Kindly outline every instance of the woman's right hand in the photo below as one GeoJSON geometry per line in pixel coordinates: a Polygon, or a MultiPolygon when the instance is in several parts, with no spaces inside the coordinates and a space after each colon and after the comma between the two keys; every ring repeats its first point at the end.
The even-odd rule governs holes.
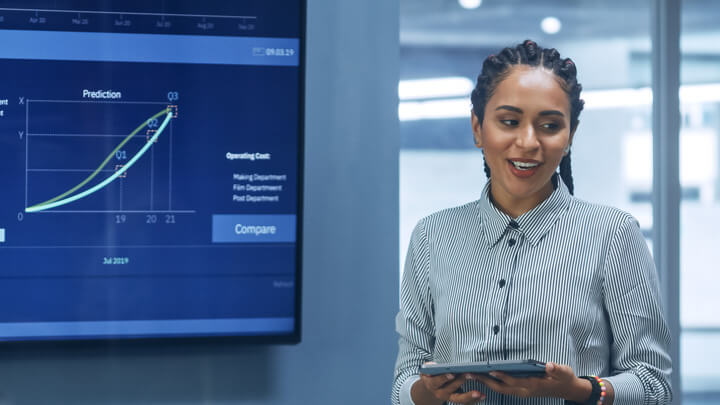
{"type": "MultiPolygon", "coordinates": [[[[441,404],[446,401],[467,405],[477,403],[485,400],[485,394],[475,390],[463,393],[457,391],[466,381],[472,380],[472,375],[468,374],[444,374],[433,376],[424,374],[420,374],[420,379],[412,386],[411,395],[415,404],[419,405],[424,404],[441,404]]],[[[432,361],[425,364],[435,364],[432,361]]]]}

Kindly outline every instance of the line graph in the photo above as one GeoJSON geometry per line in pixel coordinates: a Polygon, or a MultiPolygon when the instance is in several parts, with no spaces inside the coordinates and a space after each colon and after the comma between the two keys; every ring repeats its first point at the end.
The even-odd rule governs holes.
{"type": "Polygon", "coordinates": [[[33,100],[26,101],[26,166],[25,171],[26,213],[192,213],[195,211],[172,209],[172,121],[177,115],[177,106],[164,102],[85,100],[33,100]],[[135,127],[131,132],[127,126],[133,121],[135,127]],[[127,176],[131,168],[134,176],[127,176]],[[138,126],[139,118],[145,118],[138,126]],[[114,139],[122,138],[120,144],[114,139]],[[162,111],[156,109],[163,104],[162,111]]]}
{"type": "Polygon", "coordinates": [[[67,204],[94,193],[125,173],[139,158],[143,156],[154,143],[166,127],[174,113],[169,109],[164,109],[149,118],[132,132],[111,152],[97,169],[89,176],[79,184],[67,191],[47,201],[26,208],[25,212],[38,212],[67,204]],[[153,136],[146,143],[138,153],[133,156],[130,160],[113,174],[98,184],[80,193],[64,198],[78,190],[94,178],[108,163],[125,144],[142,129],[149,125],[155,119],[164,114],[166,115],[163,122],[153,136]]]}

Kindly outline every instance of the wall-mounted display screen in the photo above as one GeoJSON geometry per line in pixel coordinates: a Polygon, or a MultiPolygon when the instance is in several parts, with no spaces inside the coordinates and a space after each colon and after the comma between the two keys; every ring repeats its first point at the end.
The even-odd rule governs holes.
{"type": "Polygon", "coordinates": [[[300,225],[301,221],[304,1],[59,1],[5,1],[0,9],[0,131],[0,182],[3,192],[0,211],[0,340],[8,341],[237,336],[295,343],[299,338],[300,225]]]}

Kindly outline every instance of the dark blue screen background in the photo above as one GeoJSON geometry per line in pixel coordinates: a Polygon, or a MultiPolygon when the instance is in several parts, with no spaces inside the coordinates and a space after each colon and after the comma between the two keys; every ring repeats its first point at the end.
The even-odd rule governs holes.
{"type": "MultiPolygon", "coordinates": [[[[4,77],[0,100],[8,100],[0,117],[0,180],[0,224],[5,236],[0,245],[0,321],[0,339],[104,338],[103,334],[46,333],[41,336],[5,336],[3,323],[65,323],[102,321],[295,318],[297,243],[213,243],[212,215],[257,215],[259,219],[278,215],[298,215],[300,66],[229,65],[231,64],[3,59],[0,51],[0,71],[4,77]],[[85,198],[42,212],[24,212],[24,208],[47,200],[82,182],[134,128],[168,105],[177,106],[177,118],[172,119],[155,144],[123,176],[85,198]],[[94,100],[82,97],[83,89],[121,91],[119,100],[94,100]],[[247,182],[237,180],[237,174],[284,175],[284,180],[247,182]],[[270,160],[229,160],[226,153],[270,153],[270,160]],[[237,195],[274,196],[271,202],[235,201],[237,195]],[[244,191],[244,185],[282,186],[280,191],[244,191]],[[178,96],[168,101],[168,93],[178,96]]],[[[178,14],[193,12],[256,15],[257,31],[233,32],[222,18],[212,34],[300,38],[298,5],[289,1],[285,8],[261,6],[265,2],[249,2],[246,8],[209,3],[207,11],[183,3],[119,2],[139,12],[162,6],[162,12],[178,14]]],[[[0,22],[0,29],[118,32],[108,24],[113,15],[89,16],[87,26],[63,28],[63,19],[52,13],[40,13],[53,21],[52,27],[23,26],[28,13],[5,11],[7,27],[0,22]]],[[[111,175],[141,149],[151,134],[146,127],[133,137],[86,188],[111,175]]],[[[214,335],[218,332],[192,326],[184,333],[166,333],[159,326],[156,333],[108,332],[107,337],[214,335]]],[[[170,18],[175,24],[163,34],[209,35],[193,31],[194,19],[170,18]]],[[[293,334],[295,329],[237,330],[223,334],[293,334]]],[[[158,18],[139,15],[135,17],[134,32],[155,33],[142,28],[143,21],[158,18]]],[[[63,6],[87,9],[95,2],[68,2],[63,6]]]]}

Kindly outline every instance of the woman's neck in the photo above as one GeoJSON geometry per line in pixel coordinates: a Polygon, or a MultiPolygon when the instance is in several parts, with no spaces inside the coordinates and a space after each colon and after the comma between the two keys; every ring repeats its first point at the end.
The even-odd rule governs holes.
{"type": "Polygon", "coordinates": [[[531,210],[547,199],[552,193],[554,189],[552,178],[541,190],[527,197],[520,197],[514,196],[500,187],[492,187],[491,181],[490,194],[491,202],[500,210],[512,218],[515,219],[531,210]]]}

